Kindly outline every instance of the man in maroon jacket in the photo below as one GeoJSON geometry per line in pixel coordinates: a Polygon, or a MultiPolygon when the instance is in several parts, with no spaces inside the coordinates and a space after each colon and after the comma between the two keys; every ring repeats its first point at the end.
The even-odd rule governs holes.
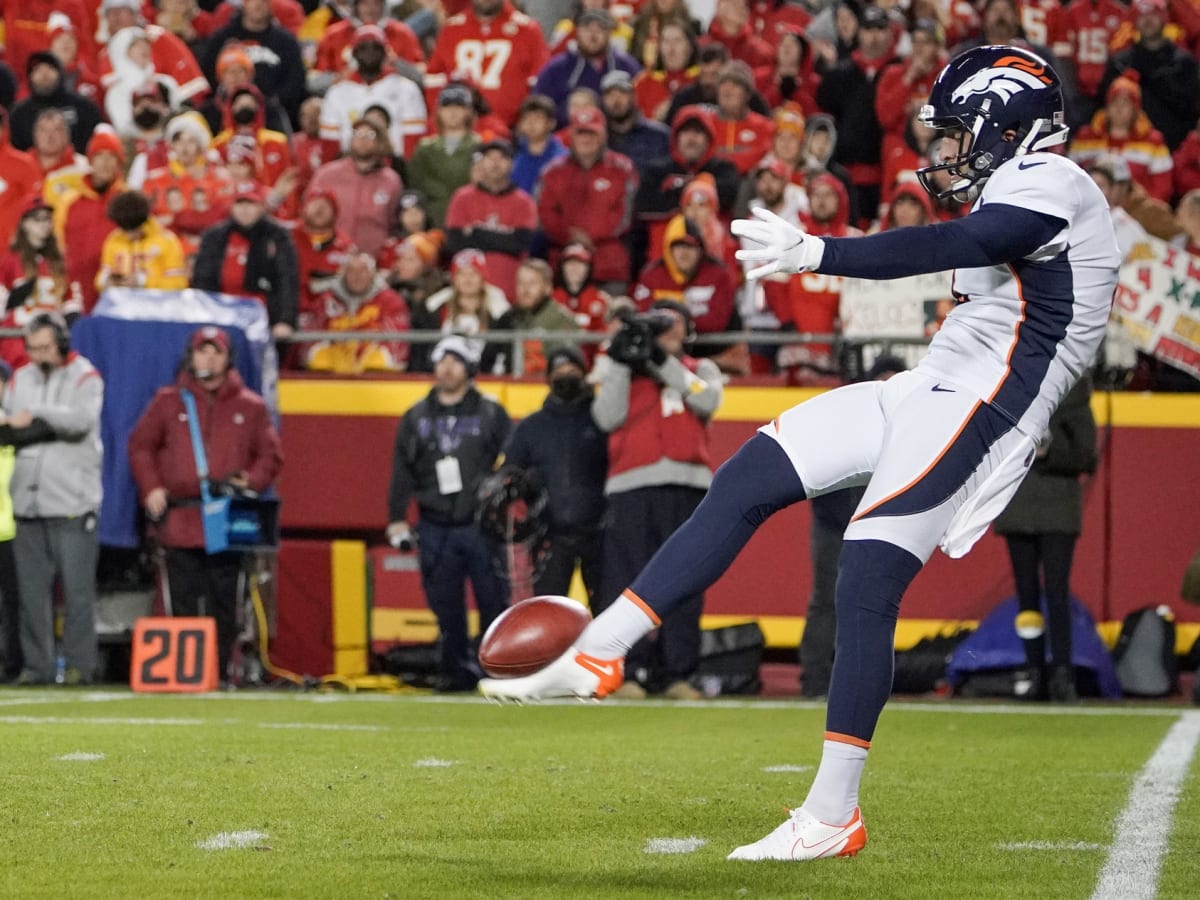
{"type": "Polygon", "coordinates": [[[281,444],[262,398],[246,387],[231,363],[231,342],[226,331],[207,325],[192,334],[188,347],[187,364],[174,385],[159,390],[133,429],[127,444],[131,466],[147,515],[159,523],[159,540],[167,550],[166,563],[172,614],[182,616],[209,615],[216,619],[220,679],[225,682],[237,633],[238,584],[241,559],[239,551],[206,554],[200,503],[201,491],[182,391],[189,390],[194,397],[211,480],[260,493],[272,485],[282,466],[281,444]]]}
{"type": "Polygon", "coordinates": [[[605,148],[606,128],[604,114],[599,108],[591,107],[577,110],[571,117],[569,153],[554,160],[543,171],[538,199],[538,209],[543,230],[552,248],[551,264],[556,266],[562,249],[569,243],[578,242],[593,251],[593,278],[613,295],[624,294],[631,276],[629,253],[623,241],[632,224],[633,202],[639,183],[638,175],[628,157],[605,148]]]}

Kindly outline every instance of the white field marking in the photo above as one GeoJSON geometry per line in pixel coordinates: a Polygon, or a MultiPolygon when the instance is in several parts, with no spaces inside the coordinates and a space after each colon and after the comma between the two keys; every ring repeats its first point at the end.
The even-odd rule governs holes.
{"type": "Polygon", "coordinates": [[[0,699],[0,707],[11,707],[56,704],[62,704],[66,699],[61,694],[57,696],[31,696],[0,699]]]}
{"type": "Polygon", "coordinates": [[[783,764],[777,765],[766,766],[762,768],[762,772],[773,773],[798,773],[810,771],[814,768],[812,765],[802,765],[783,764]]]}
{"type": "Polygon", "coordinates": [[[59,756],[56,760],[65,761],[99,761],[105,759],[104,753],[78,751],[59,756]]]}
{"type": "Polygon", "coordinates": [[[692,836],[685,838],[651,838],[647,840],[643,852],[649,854],[686,854],[695,852],[707,844],[707,839],[692,836]]]}
{"type": "Polygon", "coordinates": [[[247,831],[221,832],[214,836],[197,842],[195,846],[199,849],[209,851],[246,848],[266,839],[270,836],[264,832],[249,830],[247,831]]]}
{"type": "Polygon", "coordinates": [[[414,767],[441,768],[451,767],[458,764],[457,761],[434,758],[427,758],[418,760],[413,763],[414,767]]]}
{"type": "MultiPolygon", "coordinates": [[[[0,716],[0,724],[57,724],[167,726],[221,726],[246,724],[242,720],[229,718],[215,719],[136,718],[102,717],[19,716],[0,716]]],[[[277,723],[261,723],[253,723],[260,728],[292,730],[307,730],[341,732],[444,732],[449,729],[444,726],[426,728],[420,727],[391,728],[387,726],[358,724],[289,722],[277,723]]]]}
{"type": "MultiPolygon", "coordinates": [[[[1173,717],[1179,715],[1179,705],[1135,706],[1118,703],[1075,706],[1040,704],[1036,707],[1013,703],[981,704],[960,702],[956,700],[932,700],[927,702],[890,702],[884,711],[955,714],[1069,716],[1173,717]]],[[[637,702],[638,708],[656,707],[665,709],[744,710],[824,710],[826,701],[790,699],[760,700],[730,700],[719,698],[710,700],[678,701],[648,699],[637,702]]],[[[526,706],[585,706],[615,710],[629,710],[630,704],[613,704],[591,699],[559,698],[520,704],[495,703],[482,698],[405,697],[404,702],[433,702],[481,703],[499,708],[526,706]]]]}
{"type": "Polygon", "coordinates": [[[94,725],[176,726],[198,726],[212,724],[204,719],[115,717],[74,717],[52,716],[0,716],[0,724],[28,725],[33,724],[94,725]]]}
{"type": "Polygon", "coordinates": [[[1007,851],[1095,851],[1106,849],[1103,844],[1088,842],[1066,842],[1031,841],[1025,842],[1000,843],[995,845],[996,849],[1007,851]]]}
{"type": "Polygon", "coordinates": [[[1173,812],[1193,756],[1200,741],[1200,712],[1190,711],[1182,714],[1163,739],[1136,778],[1128,800],[1117,821],[1117,828],[1107,860],[1100,874],[1092,900],[1151,900],[1156,896],[1158,879],[1170,832],[1173,812]]]}
{"type": "MultiPolygon", "coordinates": [[[[1050,716],[1121,716],[1136,717],[1175,716],[1179,714],[1179,705],[1151,705],[1141,700],[1135,704],[1106,701],[1089,702],[1079,706],[1062,706],[1054,704],[1029,705],[1017,703],[969,703],[957,700],[938,699],[925,701],[906,700],[888,703],[886,710],[942,713],[1039,715],[1050,716]]],[[[484,698],[466,695],[451,696],[410,694],[245,691],[241,692],[194,693],[171,695],[174,701],[264,702],[347,703],[410,703],[497,706],[484,698]]],[[[709,700],[677,701],[650,699],[639,702],[639,706],[658,706],[666,708],[726,709],[825,709],[825,701],[790,698],[734,700],[727,697],[709,700]]],[[[11,702],[59,702],[164,699],[162,694],[135,694],[129,691],[96,691],[66,697],[59,691],[49,689],[37,699],[27,696],[29,689],[24,689],[20,698],[11,702]]],[[[586,705],[612,709],[629,709],[629,704],[607,704],[599,701],[559,698],[528,705],[561,706],[586,705]]],[[[15,691],[8,696],[19,697],[15,691]]]]}
{"type": "MultiPolygon", "coordinates": [[[[1140,701],[1136,704],[1101,701],[1075,706],[1048,704],[1029,705],[1013,703],[969,703],[951,699],[941,700],[890,702],[885,711],[930,713],[1065,716],[1176,717],[1180,712],[1179,705],[1151,705],[1140,701]]],[[[231,693],[190,694],[169,695],[173,701],[349,703],[374,703],[471,704],[495,707],[509,704],[495,704],[481,697],[428,695],[300,693],[267,691],[259,692],[246,691],[231,693]]],[[[737,700],[719,698],[710,700],[689,701],[647,700],[638,702],[639,707],[686,708],[692,709],[791,710],[824,709],[826,702],[785,698],[737,700]]],[[[145,701],[166,699],[162,694],[136,694],[129,691],[92,692],[67,696],[63,692],[51,689],[31,696],[29,688],[19,693],[0,694],[0,707],[10,702],[14,705],[53,703],[65,704],[122,700],[145,701]]],[[[559,706],[587,706],[628,711],[630,704],[609,704],[598,701],[561,698],[528,705],[559,706]]],[[[446,728],[426,728],[418,730],[450,730],[446,728]]]]}
{"type": "Polygon", "coordinates": [[[329,723],[258,723],[258,728],[281,729],[339,731],[377,732],[389,730],[384,726],[329,723]]]}

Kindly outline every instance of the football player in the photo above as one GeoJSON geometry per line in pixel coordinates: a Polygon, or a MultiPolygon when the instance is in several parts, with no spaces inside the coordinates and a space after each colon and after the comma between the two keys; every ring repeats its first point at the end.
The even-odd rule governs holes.
{"type": "Polygon", "coordinates": [[[918,176],[929,193],[974,202],[970,214],[954,221],[860,237],[816,238],[762,209],[732,230],[762,248],[739,250],[738,257],[758,265],[749,277],[800,272],[884,279],[954,269],[955,306],[917,367],[885,381],[846,385],[789,409],[746,442],[716,473],[710,491],[693,516],[672,536],[618,600],[588,626],[573,648],[549,666],[526,678],[481,681],[482,693],[498,699],[607,695],[621,683],[623,655],[678,599],[702,590],[721,575],[763,520],[790,504],[852,485],[865,485],[865,493],[845,534],[836,592],[838,630],[822,760],[806,800],[772,833],[729,854],[736,860],[803,860],[856,854],[867,842],[858,802],[859,784],[876,722],[891,692],[895,620],[906,588],[938,545],[953,558],[965,554],[1011,498],[1027,471],[1054,408],[1091,363],[1104,334],[1121,259],[1103,195],[1085,172],[1054,149],[1066,143],[1061,81],[1046,61],[1026,50],[1004,45],[970,49],[947,64],[934,84],[921,118],[940,135],[940,153],[918,176]]]}

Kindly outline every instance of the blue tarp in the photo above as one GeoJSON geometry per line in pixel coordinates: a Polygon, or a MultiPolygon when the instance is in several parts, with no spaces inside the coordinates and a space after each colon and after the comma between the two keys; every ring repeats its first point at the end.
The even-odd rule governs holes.
{"type": "Polygon", "coordinates": [[[105,380],[104,405],[101,420],[101,434],[104,445],[103,494],[98,534],[102,545],[133,548],[142,543],[138,528],[139,502],[126,451],[129,433],[158,389],[174,382],[190,335],[196,328],[210,323],[227,329],[233,342],[236,367],[249,387],[264,394],[271,406],[278,372],[264,308],[257,300],[195,291],[162,292],[120,288],[106,291],[91,316],[81,317],[72,328],[72,347],[96,366],[105,380]]]}
{"type": "MultiPolygon", "coordinates": [[[[1027,666],[1024,646],[1015,629],[1015,618],[1019,610],[1018,600],[1014,597],[1002,602],[981,622],[978,629],[955,647],[947,668],[947,677],[951,685],[959,685],[972,673],[990,670],[1008,670],[1027,666]]],[[[1093,671],[1101,697],[1120,698],[1122,694],[1109,651],[1097,633],[1095,623],[1085,606],[1075,597],[1070,599],[1072,615],[1072,663],[1077,668],[1085,668],[1093,671]]]]}

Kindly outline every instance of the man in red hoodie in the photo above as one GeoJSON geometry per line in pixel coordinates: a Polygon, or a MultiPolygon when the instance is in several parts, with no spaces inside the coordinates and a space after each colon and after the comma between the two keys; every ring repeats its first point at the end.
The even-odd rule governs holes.
{"type": "Polygon", "coordinates": [[[114,226],[107,216],[107,206],[111,199],[127,189],[121,173],[125,160],[124,146],[111,127],[103,126],[94,133],[87,146],[89,169],[73,187],[68,188],[57,202],[54,211],[54,225],[56,237],[64,257],[70,294],[79,296],[82,300],[84,313],[90,313],[98,300],[95,280],[101,265],[101,252],[105,239],[114,226]]]}
{"type": "Polygon", "coordinates": [[[166,548],[166,563],[172,614],[183,616],[208,615],[217,619],[219,678],[226,682],[238,628],[237,607],[241,554],[235,551],[207,554],[201,516],[201,492],[183,393],[193,395],[211,480],[262,494],[272,484],[282,468],[281,444],[263,400],[246,386],[232,365],[230,336],[222,329],[207,325],[193,333],[188,343],[187,365],[173,385],[159,390],[129,435],[128,451],[131,467],[146,513],[158,523],[160,544],[166,548]]]}
{"type": "Polygon", "coordinates": [[[293,159],[287,135],[283,133],[266,127],[266,101],[259,89],[253,83],[234,88],[229,95],[229,102],[224,115],[223,130],[214,136],[210,148],[216,150],[224,162],[228,162],[228,150],[230,141],[237,136],[245,136],[253,139],[256,149],[254,163],[255,179],[269,187],[274,187],[282,175],[293,166],[293,159]]]}
{"type": "Polygon", "coordinates": [[[306,195],[299,224],[291,231],[298,261],[299,283],[299,321],[306,330],[311,326],[315,309],[315,298],[327,290],[353,250],[353,242],[337,227],[338,209],[336,196],[331,191],[315,190],[306,195]]]}
{"type": "MultiPolygon", "coordinates": [[[[726,331],[737,323],[734,299],[735,285],[728,268],[720,261],[706,253],[699,229],[678,215],[668,227],[664,242],[667,246],[663,257],[651,263],[643,270],[631,295],[641,312],[649,311],[658,301],[669,300],[680,303],[687,309],[697,335],[726,331]]],[[[693,355],[702,356],[712,355],[698,346],[692,349],[693,355]]]]}
{"type": "Polygon", "coordinates": [[[624,293],[630,279],[630,255],[623,241],[630,228],[633,215],[633,199],[638,187],[638,175],[628,157],[605,148],[606,128],[604,114],[599,108],[578,109],[571,117],[569,153],[552,161],[543,172],[538,200],[538,209],[543,230],[551,246],[552,265],[556,265],[562,250],[569,243],[580,242],[593,251],[593,277],[614,295],[624,293]]]}

